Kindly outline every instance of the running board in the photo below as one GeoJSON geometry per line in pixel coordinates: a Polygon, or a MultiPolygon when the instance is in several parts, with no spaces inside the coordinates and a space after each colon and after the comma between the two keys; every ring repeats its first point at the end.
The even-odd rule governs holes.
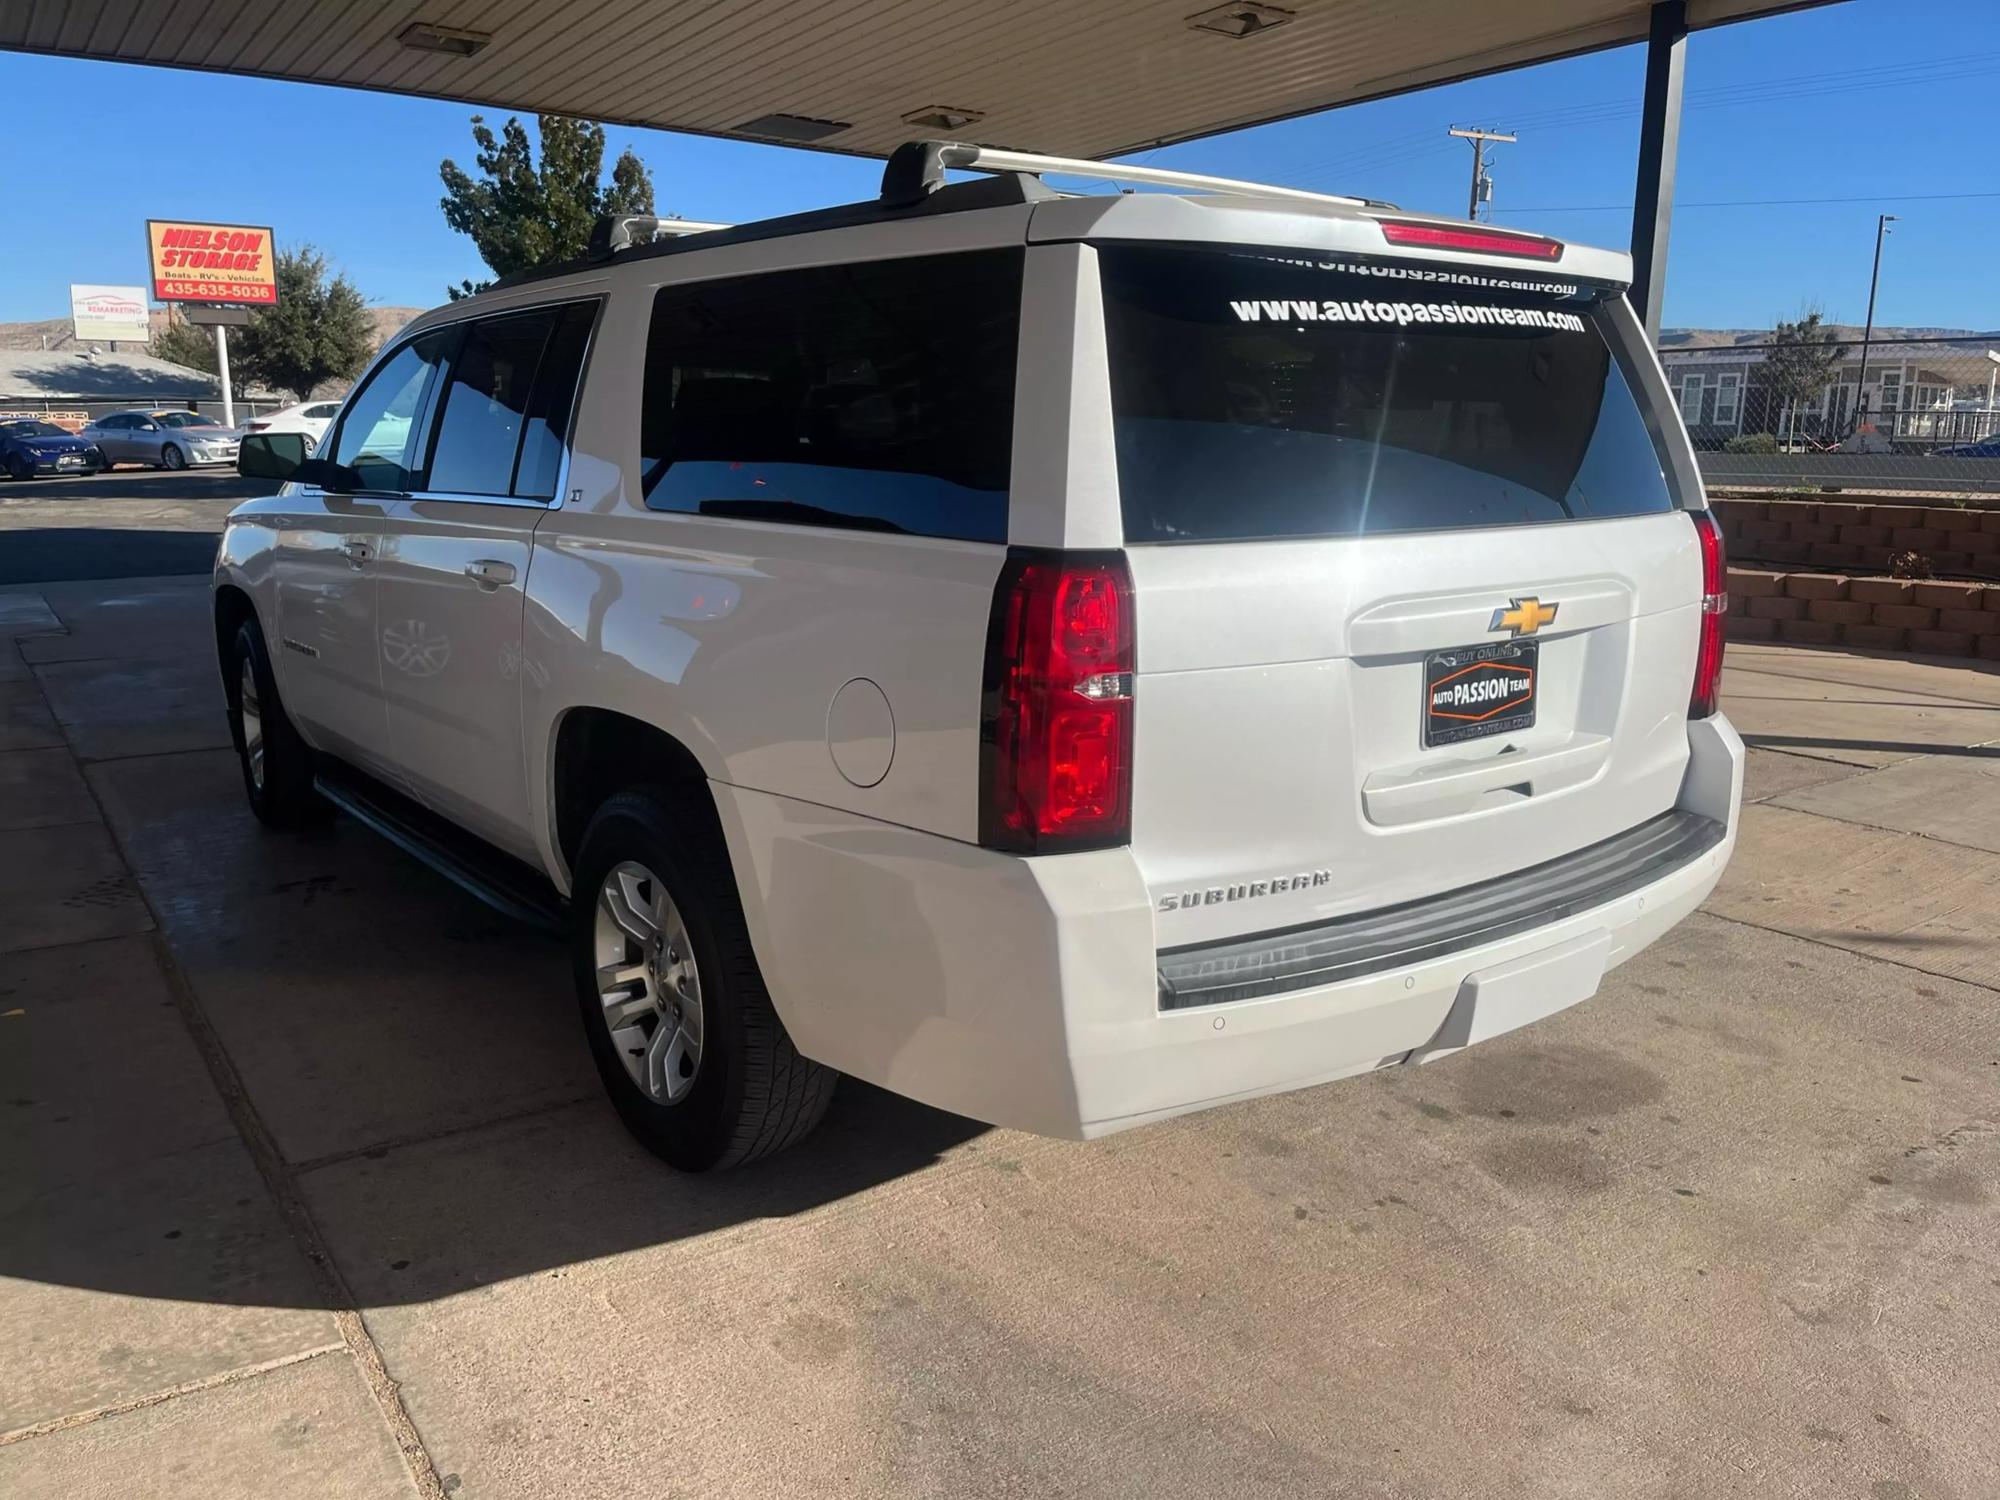
{"type": "Polygon", "coordinates": [[[350,766],[323,761],[314,781],[317,791],[332,804],[503,915],[547,931],[560,932],[564,925],[564,906],[553,886],[532,868],[443,819],[405,795],[350,766]]]}

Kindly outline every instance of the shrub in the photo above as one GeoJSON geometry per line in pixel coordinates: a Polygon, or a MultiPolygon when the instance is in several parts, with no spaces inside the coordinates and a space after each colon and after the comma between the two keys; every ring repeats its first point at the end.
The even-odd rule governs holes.
{"type": "Polygon", "coordinates": [[[1733,436],[1724,442],[1722,451],[1731,454],[1775,454],[1778,450],[1777,438],[1769,433],[1750,433],[1733,436]]]}

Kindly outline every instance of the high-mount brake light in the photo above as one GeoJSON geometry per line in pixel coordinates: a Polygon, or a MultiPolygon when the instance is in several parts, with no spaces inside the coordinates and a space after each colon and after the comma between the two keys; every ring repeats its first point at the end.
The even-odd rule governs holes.
{"type": "Polygon", "coordinates": [[[1133,747],[1134,621],[1130,576],[1123,553],[1013,551],[998,581],[989,629],[982,718],[980,840],[985,846],[1019,854],[1043,854],[1113,846],[1129,842],[1133,747]]]}
{"type": "Polygon", "coordinates": [[[1563,243],[1540,236],[1491,229],[1476,226],[1463,228],[1413,221],[1379,219],[1387,243],[1397,246],[1438,249],[1551,261],[1559,259],[1564,251],[1563,243]]]}
{"type": "Polygon", "coordinates": [[[1700,545],[1702,566],[1702,591],[1699,644],[1689,709],[1689,718],[1705,718],[1718,712],[1728,603],[1724,539],[1713,513],[1707,510],[1690,511],[1700,545]]]}

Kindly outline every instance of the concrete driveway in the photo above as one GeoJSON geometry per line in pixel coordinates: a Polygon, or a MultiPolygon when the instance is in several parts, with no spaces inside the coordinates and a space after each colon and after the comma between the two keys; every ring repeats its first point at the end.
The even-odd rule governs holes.
{"type": "Polygon", "coordinates": [[[1770,648],[1731,651],[1728,707],[1756,749],[1741,851],[1708,910],[1610,978],[1594,1002],[1450,1061],[1217,1111],[1082,1147],[989,1130],[850,1084],[807,1146],[759,1168],[699,1181],[675,1176],[628,1143],[589,1072],[562,958],[349,822],[303,838],[265,835],[245,812],[221,718],[200,577],[52,583],[0,593],[0,1494],[39,1496],[1185,1496],[1839,1496],[1974,1500],[2000,1484],[2000,676],[1972,669],[1770,648]]]}

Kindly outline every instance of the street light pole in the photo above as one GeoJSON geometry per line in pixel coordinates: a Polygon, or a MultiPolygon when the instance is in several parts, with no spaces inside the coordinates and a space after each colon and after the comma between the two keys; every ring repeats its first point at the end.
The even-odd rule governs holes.
{"type": "Polygon", "coordinates": [[[1883,245],[1889,223],[1896,221],[1897,215],[1881,214],[1878,218],[1878,231],[1875,245],[1874,258],[1857,382],[1856,398],[1857,412],[1866,411],[1865,384],[1883,245]]]}

